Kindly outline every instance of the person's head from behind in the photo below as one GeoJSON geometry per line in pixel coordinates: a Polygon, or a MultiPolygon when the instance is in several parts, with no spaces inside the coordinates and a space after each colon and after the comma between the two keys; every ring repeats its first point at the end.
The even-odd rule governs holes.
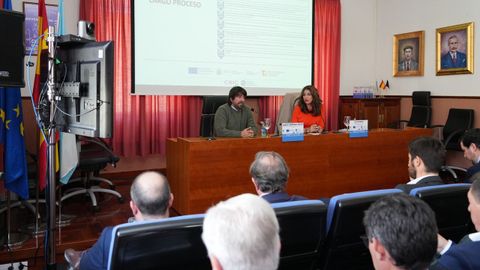
{"type": "Polygon", "coordinates": [[[475,129],[470,129],[466,131],[460,140],[460,146],[464,153],[464,157],[469,160],[475,163],[477,163],[479,158],[480,158],[480,128],[473,128],[475,129]]]}
{"type": "Polygon", "coordinates": [[[320,115],[321,111],[321,100],[319,96],[318,90],[312,85],[306,85],[302,90],[299,98],[299,102],[300,108],[303,113],[309,113],[315,116],[316,116],[320,115]]]}
{"type": "Polygon", "coordinates": [[[448,43],[449,51],[452,52],[452,53],[457,51],[458,47],[459,44],[458,39],[456,35],[453,35],[448,38],[448,43]]]}
{"type": "Polygon", "coordinates": [[[204,218],[202,238],[208,251],[213,270],[221,269],[226,270],[236,269],[263,270],[277,269],[279,260],[280,245],[278,221],[272,208],[266,201],[259,197],[251,194],[243,194],[219,203],[208,210],[204,218]]]}
{"type": "Polygon", "coordinates": [[[233,106],[238,109],[242,108],[245,102],[245,98],[247,97],[247,93],[245,89],[239,86],[234,86],[229,92],[229,97],[228,104],[233,106]]]}
{"type": "Polygon", "coordinates": [[[413,47],[411,46],[407,46],[403,49],[404,55],[404,57],[406,61],[410,61],[412,59],[413,53],[413,47]]]}
{"type": "Polygon", "coordinates": [[[480,232],[480,173],[476,173],[472,178],[473,182],[467,196],[468,198],[469,203],[468,210],[470,213],[471,219],[477,231],[480,232]]]}
{"type": "Polygon", "coordinates": [[[150,171],[141,174],[136,177],[130,189],[131,201],[130,206],[136,221],[163,218],[169,217],[169,209],[173,202],[173,194],[171,194],[169,184],[165,176],[159,173],[150,171]]]}
{"type": "Polygon", "coordinates": [[[262,151],[255,154],[255,159],[252,163],[250,167],[250,174],[258,195],[280,192],[284,191],[289,177],[289,169],[283,157],[279,154],[275,152],[271,151],[262,151]]]}
{"type": "Polygon", "coordinates": [[[363,220],[368,240],[368,246],[374,266],[376,270],[391,269],[415,270],[426,269],[431,262],[436,252],[437,246],[437,235],[438,231],[434,213],[426,203],[415,197],[400,193],[383,197],[371,205],[366,212],[363,220]]]}
{"type": "Polygon", "coordinates": [[[408,147],[409,151],[408,158],[408,166],[409,176],[413,179],[421,176],[425,174],[431,173],[438,174],[445,162],[446,151],[444,145],[439,140],[432,137],[419,137],[411,142],[408,147]]]}

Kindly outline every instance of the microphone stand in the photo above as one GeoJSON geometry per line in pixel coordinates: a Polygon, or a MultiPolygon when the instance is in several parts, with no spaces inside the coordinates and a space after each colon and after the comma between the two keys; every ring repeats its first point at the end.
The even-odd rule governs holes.
{"type": "Polygon", "coordinates": [[[216,140],[214,133],[214,120],[215,114],[208,114],[209,118],[210,122],[209,120],[210,136],[206,139],[210,141],[212,140],[216,140]]]}
{"type": "Polygon", "coordinates": [[[55,238],[56,212],[56,190],[55,167],[55,155],[56,129],[54,120],[56,91],[55,86],[55,65],[54,61],[55,53],[55,46],[54,27],[49,25],[48,30],[48,35],[47,39],[48,45],[48,67],[47,94],[50,105],[50,110],[48,132],[48,146],[47,150],[48,164],[48,184],[47,188],[48,196],[46,196],[48,208],[48,213],[46,234],[48,245],[45,250],[45,256],[47,264],[47,269],[56,269],[55,250],[56,241],[55,238]]]}

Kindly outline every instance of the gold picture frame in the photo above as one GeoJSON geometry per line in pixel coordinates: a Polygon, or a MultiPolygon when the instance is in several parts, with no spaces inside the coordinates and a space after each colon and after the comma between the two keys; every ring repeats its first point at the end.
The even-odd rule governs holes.
{"type": "Polygon", "coordinates": [[[436,75],[439,76],[444,75],[467,74],[473,74],[474,46],[474,23],[472,22],[467,23],[440,28],[436,29],[436,75]]]}
{"type": "Polygon", "coordinates": [[[424,31],[417,31],[408,33],[394,35],[393,42],[393,77],[410,76],[423,76],[424,72],[424,31]]]}

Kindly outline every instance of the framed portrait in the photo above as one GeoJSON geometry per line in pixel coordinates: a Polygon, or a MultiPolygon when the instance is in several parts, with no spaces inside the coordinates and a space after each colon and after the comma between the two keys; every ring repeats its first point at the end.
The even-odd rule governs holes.
{"type": "MultiPolygon", "coordinates": [[[[38,36],[38,3],[28,2],[23,2],[23,12],[25,15],[25,46],[26,50],[24,54],[29,55],[33,45],[38,36]]],[[[48,21],[48,26],[56,26],[58,14],[58,5],[52,5],[46,4],[46,9],[48,21]]],[[[31,55],[37,55],[37,48],[35,48],[31,55]]],[[[38,47],[38,40],[37,45],[38,47]]]]}
{"type": "Polygon", "coordinates": [[[436,75],[473,74],[473,59],[474,47],[473,32],[474,22],[450,26],[436,29],[436,75]]]}
{"type": "Polygon", "coordinates": [[[397,77],[404,76],[423,76],[424,72],[424,31],[418,31],[407,33],[394,35],[393,46],[393,76],[397,77]]]}

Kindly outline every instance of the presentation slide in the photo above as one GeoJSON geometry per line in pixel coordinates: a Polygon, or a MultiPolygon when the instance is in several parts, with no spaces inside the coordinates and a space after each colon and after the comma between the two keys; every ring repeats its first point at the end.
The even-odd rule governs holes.
{"type": "Polygon", "coordinates": [[[132,93],[142,95],[226,95],[231,87],[237,85],[244,87],[247,91],[249,96],[282,95],[288,92],[299,92],[303,86],[313,83],[313,0],[291,0],[287,1],[267,0],[132,0],[132,55],[133,59],[132,76],[132,93]]]}

